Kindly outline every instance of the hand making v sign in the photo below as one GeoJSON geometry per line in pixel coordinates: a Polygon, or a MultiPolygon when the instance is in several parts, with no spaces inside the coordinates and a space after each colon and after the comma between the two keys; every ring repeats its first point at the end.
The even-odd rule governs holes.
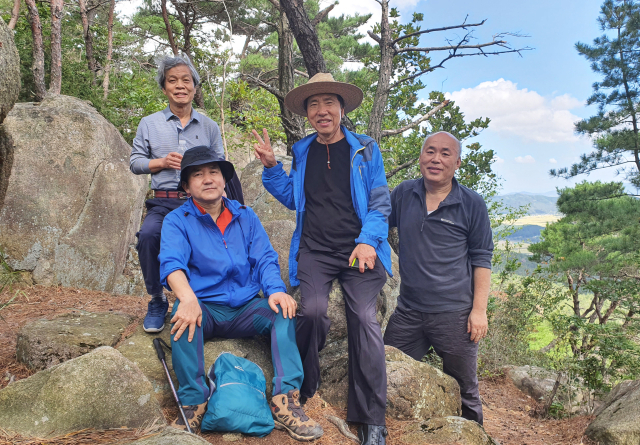
{"type": "Polygon", "coordinates": [[[258,142],[254,144],[255,154],[258,159],[260,159],[263,164],[266,168],[270,168],[274,167],[277,163],[273,150],[271,146],[270,141],[267,130],[263,127],[263,138],[260,137],[256,130],[251,130],[254,136],[258,142]]]}

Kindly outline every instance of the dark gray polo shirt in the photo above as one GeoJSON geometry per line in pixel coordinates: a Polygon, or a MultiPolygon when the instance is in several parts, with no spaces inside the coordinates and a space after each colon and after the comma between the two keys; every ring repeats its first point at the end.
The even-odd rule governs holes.
{"type": "Polygon", "coordinates": [[[426,201],[426,191],[423,178],[401,182],[391,193],[392,212],[389,218],[389,227],[398,227],[399,237],[399,265],[401,278],[400,299],[407,307],[424,313],[437,313],[470,310],[473,304],[473,280],[472,267],[481,267],[490,269],[493,250],[492,232],[485,202],[479,194],[460,184],[454,178],[451,192],[431,214],[427,214],[426,201]]]}
{"type": "MultiPolygon", "coordinates": [[[[180,140],[185,140],[187,149],[198,146],[209,146],[220,158],[224,158],[224,150],[219,127],[214,121],[192,109],[191,118],[183,129],[180,119],[171,112],[168,105],[165,109],[145,117],[140,121],[133,144],[130,160],[130,170],[135,174],[147,174],[151,173],[148,166],[151,159],[163,158],[171,152],[177,151],[180,140]]],[[[176,190],[178,186],[178,178],[177,171],[172,169],[164,169],[151,175],[151,188],[155,190],[176,190]]]]}

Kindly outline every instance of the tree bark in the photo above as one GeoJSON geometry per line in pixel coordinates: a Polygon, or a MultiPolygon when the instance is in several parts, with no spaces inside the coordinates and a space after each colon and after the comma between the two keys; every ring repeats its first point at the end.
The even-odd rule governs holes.
{"type": "Polygon", "coordinates": [[[289,21],[285,13],[281,11],[278,26],[278,41],[279,63],[278,68],[279,88],[281,96],[278,100],[281,112],[281,120],[287,140],[287,155],[292,155],[292,148],[293,144],[305,136],[304,126],[304,122],[301,116],[296,115],[286,108],[284,104],[284,96],[295,87],[295,71],[293,61],[293,34],[289,25],[289,21]]]}
{"type": "Polygon", "coordinates": [[[382,135],[382,127],[386,105],[388,100],[390,80],[393,67],[393,59],[395,54],[391,37],[391,33],[389,25],[389,4],[388,0],[380,0],[382,12],[380,27],[380,40],[378,41],[381,57],[380,61],[378,82],[374,98],[367,130],[367,134],[378,142],[380,142],[382,135]]]}
{"type": "Polygon", "coordinates": [[[11,16],[8,26],[11,30],[15,29],[16,24],[19,16],[21,0],[14,0],[14,4],[12,9],[11,16]]]}
{"type": "Polygon", "coordinates": [[[92,84],[96,86],[96,81],[97,65],[93,51],[93,38],[87,13],[87,9],[85,0],[78,0],[83,30],[83,35],[85,43],[85,48],[88,67],[92,75],[92,84]]]}
{"type": "Polygon", "coordinates": [[[32,70],[34,78],[35,89],[34,96],[34,100],[38,102],[42,101],[46,94],[44,63],[44,49],[40,16],[36,5],[35,0],[25,0],[28,11],[28,17],[31,28],[33,40],[33,61],[32,70]]]}
{"type": "Polygon", "coordinates": [[[54,94],[60,94],[61,90],[62,64],[61,33],[61,20],[63,12],[64,2],[63,0],[51,0],[51,73],[50,78],[49,93],[54,94]]]}
{"type": "Polygon", "coordinates": [[[280,0],[281,6],[287,16],[291,29],[302,54],[309,77],[313,77],[317,73],[327,71],[321,48],[316,30],[308,16],[304,7],[303,0],[280,0]]]}
{"type": "Polygon", "coordinates": [[[103,98],[106,99],[108,95],[109,88],[110,74],[112,62],[113,38],[113,25],[115,4],[115,0],[111,0],[108,18],[108,37],[107,56],[107,60],[105,68],[105,72],[103,82],[103,98]]]}
{"type": "Polygon", "coordinates": [[[169,42],[174,56],[178,56],[178,48],[175,41],[171,25],[169,20],[168,15],[166,4],[166,0],[162,0],[161,3],[162,15],[165,25],[168,37],[169,42]]]}

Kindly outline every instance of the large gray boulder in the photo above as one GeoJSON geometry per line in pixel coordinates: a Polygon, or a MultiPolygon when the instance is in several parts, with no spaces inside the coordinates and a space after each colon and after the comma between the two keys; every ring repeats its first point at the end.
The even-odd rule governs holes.
{"type": "MultiPolygon", "coordinates": [[[[262,185],[262,180],[263,164],[258,160],[254,160],[247,165],[242,172],[241,181],[245,202],[245,204],[253,209],[263,224],[270,221],[287,220],[295,222],[295,211],[288,209],[273,197],[262,185]]],[[[292,157],[284,156],[276,156],[276,159],[282,163],[285,171],[289,174],[292,162],[292,157]]]]}
{"type": "Polygon", "coordinates": [[[104,313],[93,313],[82,311],[77,311],[61,315],[50,320],[46,319],[35,320],[27,323],[20,330],[17,337],[16,352],[17,360],[25,364],[32,369],[42,370],[87,353],[101,346],[115,346],[125,329],[132,321],[132,317],[128,315],[110,312],[104,313]]]}
{"type": "Polygon", "coordinates": [[[15,270],[31,272],[33,281],[38,284],[71,286],[111,292],[124,267],[129,245],[134,242],[134,236],[139,226],[147,182],[146,177],[131,174],[128,167],[130,148],[115,127],[86,102],[72,97],[59,95],[48,97],[40,104],[28,103],[17,104],[4,121],[0,135],[0,146],[9,144],[14,158],[3,207],[0,210],[0,245],[7,257],[8,264],[15,270]]]}
{"type": "MultiPolygon", "coordinates": [[[[0,17],[0,125],[13,107],[18,98],[20,87],[20,62],[18,52],[13,39],[13,33],[0,17]]],[[[8,184],[8,180],[13,162],[13,153],[10,142],[5,140],[6,138],[2,136],[2,127],[0,127],[0,208],[2,205],[8,184]]]]}
{"type": "Polygon", "coordinates": [[[588,427],[585,433],[592,440],[602,445],[640,445],[640,380],[623,382],[617,385],[611,392],[597,412],[597,417],[588,427]]]}
{"type": "MultiPolygon", "coordinates": [[[[160,337],[170,346],[170,337],[169,320],[167,316],[167,326],[160,334],[152,335],[145,333],[141,326],[130,336],[126,338],[118,348],[122,355],[136,364],[152,384],[154,393],[159,403],[163,406],[174,406],[175,403],[163,368],[152,345],[153,338],[160,337]]],[[[230,352],[237,356],[247,358],[261,367],[265,375],[268,395],[270,397],[272,388],[273,370],[269,343],[265,337],[257,336],[252,338],[236,339],[215,339],[206,342],[204,347],[205,365],[206,371],[222,352],[230,352]]],[[[171,351],[165,350],[167,364],[176,388],[178,384],[172,365],[171,351]]]]}
{"type": "Polygon", "coordinates": [[[153,389],[150,383],[137,367],[111,347],[101,347],[89,353],[37,373],[27,379],[19,380],[0,391],[0,423],[3,429],[27,436],[50,437],[88,428],[102,429],[126,427],[136,428],[159,421],[164,422],[163,414],[157,401],[153,396],[153,389]]]}
{"type": "Polygon", "coordinates": [[[459,417],[450,416],[442,418],[432,418],[422,422],[411,423],[404,431],[400,438],[403,443],[418,445],[448,445],[452,444],[461,445],[499,445],[485,431],[478,423],[459,417]]]}
{"type": "Polygon", "coordinates": [[[457,416],[461,415],[461,402],[459,386],[455,380],[441,371],[425,363],[417,361],[397,349],[386,345],[387,391],[387,415],[400,420],[427,419],[437,417],[457,416]]]}
{"type": "Polygon", "coordinates": [[[210,443],[201,437],[170,427],[164,427],[163,429],[133,442],[125,442],[129,445],[210,445],[210,443]]]}
{"type": "Polygon", "coordinates": [[[0,124],[13,107],[18,98],[20,87],[20,62],[18,52],[14,42],[13,33],[0,17],[0,124]]]}
{"type": "MultiPolygon", "coordinates": [[[[545,402],[551,394],[558,376],[558,372],[535,366],[508,366],[504,368],[507,376],[514,384],[517,388],[534,399],[539,402],[545,402]]],[[[594,403],[594,393],[587,388],[583,387],[580,380],[570,382],[567,376],[563,374],[560,377],[560,385],[555,397],[555,400],[563,404],[565,410],[574,414],[584,415],[590,414],[594,403]]]]}
{"type": "Polygon", "coordinates": [[[136,244],[131,244],[128,249],[127,256],[123,272],[116,280],[113,291],[114,294],[118,294],[139,296],[143,296],[147,295],[146,287],[144,281],[138,255],[137,249],[135,248],[136,244]]]}

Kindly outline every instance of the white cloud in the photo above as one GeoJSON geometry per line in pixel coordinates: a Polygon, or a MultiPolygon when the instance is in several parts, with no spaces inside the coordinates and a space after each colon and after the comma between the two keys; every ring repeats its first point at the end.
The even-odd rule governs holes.
{"type": "Polygon", "coordinates": [[[583,106],[583,102],[567,94],[553,97],[545,97],[534,91],[530,91],[526,88],[518,89],[517,84],[507,80],[500,79],[496,81],[484,82],[473,88],[464,89],[450,93],[446,93],[446,97],[455,101],[468,119],[474,119],[481,116],[492,119],[488,130],[507,135],[516,135],[526,140],[549,143],[564,142],[576,142],[578,138],[574,132],[574,122],[581,119],[569,111],[583,106]]]}
{"type": "Polygon", "coordinates": [[[516,163],[522,163],[526,164],[535,163],[535,159],[530,155],[527,155],[523,157],[521,156],[519,156],[514,159],[516,163]]]}
{"type": "Polygon", "coordinates": [[[558,161],[554,158],[550,158],[549,161],[549,162],[553,164],[557,164],[558,161]]]}
{"type": "Polygon", "coordinates": [[[496,155],[493,159],[494,163],[499,164],[503,164],[505,160],[496,155]]]}

